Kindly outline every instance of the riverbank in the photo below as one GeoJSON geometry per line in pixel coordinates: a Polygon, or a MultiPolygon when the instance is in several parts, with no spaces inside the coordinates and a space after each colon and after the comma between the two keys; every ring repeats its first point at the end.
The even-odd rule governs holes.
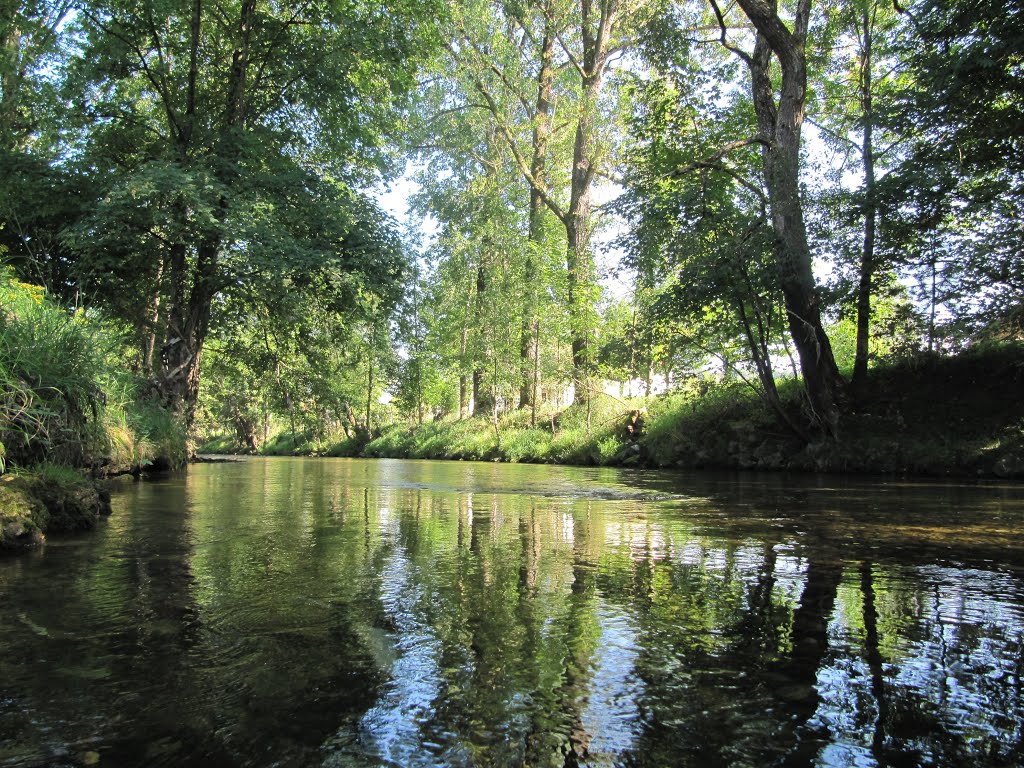
{"type": "MultiPolygon", "coordinates": [[[[1024,478],[1024,357],[1024,346],[1000,345],[949,356],[925,355],[875,368],[862,394],[849,394],[836,441],[801,439],[747,386],[694,378],[668,396],[627,401],[606,397],[595,398],[589,409],[577,406],[558,413],[546,413],[531,427],[529,413],[516,412],[497,419],[440,420],[419,425],[392,424],[369,443],[355,438],[318,441],[280,436],[266,445],[260,453],[277,454],[478,460],[589,465],[832,472],[912,475],[1024,478]]],[[[793,422],[805,419],[799,383],[790,380],[780,387],[785,408],[793,422]]],[[[238,447],[222,438],[202,446],[200,451],[230,453],[238,447]]]]}
{"type": "Polygon", "coordinates": [[[0,551],[19,551],[41,545],[48,534],[73,532],[92,529],[100,518],[110,514],[110,494],[106,484],[89,479],[74,469],[52,466],[47,466],[32,474],[8,474],[0,478],[0,551]]]}
{"type": "Polygon", "coordinates": [[[152,397],[150,384],[126,362],[132,356],[131,342],[121,329],[86,311],[69,312],[41,287],[20,281],[10,268],[0,266],[0,436],[0,549],[22,549],[40,544],[48,533],[88,529],[110,508],[101,478],[183,466],[187,457],[185,430],[179,419],[152,397]]]}

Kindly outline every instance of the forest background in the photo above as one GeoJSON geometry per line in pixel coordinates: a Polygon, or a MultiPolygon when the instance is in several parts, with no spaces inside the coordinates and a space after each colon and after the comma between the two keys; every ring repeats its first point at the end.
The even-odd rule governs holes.
{"type": "Polygon", "coordinates": [[[0,467],[60,475],[53,465],[110,474],[179,465],[196,451],[434,457],[638,465],[1024,475],[1023,353],[1024,313],[1024,21],[1021,2],[815,0],[530,0],[441,2],[329,0],[282,4],[260,0],[60,0],[0,3],[0,467]],[[399,227],[377,200],[402,173],[413,188],[410,219],[428,225],[399,227]]]}

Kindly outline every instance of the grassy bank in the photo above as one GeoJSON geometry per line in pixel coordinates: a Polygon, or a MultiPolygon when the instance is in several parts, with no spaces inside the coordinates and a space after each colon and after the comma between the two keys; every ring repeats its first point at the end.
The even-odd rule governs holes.
{"type": "MultiPolygon", "coordinates": [[[[801,440],[747,386],[694,378],[672,394],[647,400],[624,401],[607,397],[596,398],[588,409],[576,406],[559,413],[546,413],[531,427],[528,414],[517,412],[500,417],[496,425],[491,419],[443,420],[417,425],[392,424],[370,442],[348,439],[314,441],[281,435],[264,447],[263,454],[453,459],[660,467],[818,471],[1024,478],[1024,346],[1002,345],[968,351],[956,357],[925,355],[875,368],[862,395],[849,394],[837,441],[801,440]]],[[[807,415],[799,383],[791,380],[780,387],[786,409],[795,421],[807,415]]],[[[201,450],[227,453],[236,449],[229,439],[204,444],[201,450]]]]}
{"type": "Polygon", "coordinates": [[[145,397],[146,384],[128,369],[129,343],[125,334],[83,311],[71,312],[53,302],[42,288],[18,281],[10,270],[0,269],[0,548],[20,548],[41,542],[45,533],[89,528],[106,508],[102,490],[94,478],[143,471],[150,467],[182,465],[186,457],[185,434],[175,419],[162,408],[145,397]]]}

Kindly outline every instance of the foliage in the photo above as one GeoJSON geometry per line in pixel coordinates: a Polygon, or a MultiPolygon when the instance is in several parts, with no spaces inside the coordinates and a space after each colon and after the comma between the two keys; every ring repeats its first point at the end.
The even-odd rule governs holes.
{"type": "Polygon", "coordinates": [[[98,430],[104,394],[99,386],[103,355],[99,340],[81,316],[72,316],[50,302],[41,287],[19,282],[7,268],[0,278],[0,372],[2,391],[0,402],[0,421],[7,462],[22,466],[34,464],[51,457],[70,463],[81,463],[96,457],[102,437],[98,430]]]}
{"type": "Polygon", "coordinates": [[[0,246],[13,270],[3,275],[0,468],[47,460],[121,468],[185,460],[189,427],[244,452],[362,453],[537,461],[747,464],[769,466],[838,462],[846,448],[792,459],[817,439],[804,426],[815,418],[826,432],[884,393],[844,387],[831,377],[831,346],[844,373],[920,361],[922,351],[969,353],[979,345],[1020,339],[1024,301],[1020,3],[850,0],[831,5],[801,4],[772,15],[757,2],[677,4],[648,0],[421,3],[316,0],[296,6],[228,0],[220,5],[119,1],[9,4],[0,11],[0,246]],[[415,242],[373,200],[374,191],[411,157],[414,213],[434,224],[437,235],[415,242]],[[595,392],[646,393],[649,431],[642,457],[620,429],[626,412],[643,408],[595,392]],[[603,247],[630,289],[602,297],[595,270],[603,247]],[[817,138],[800,143],[805,116],[817,138]],[[673,392],[651,399],[656,380],[673,392]]]}
{"type": "Polygon", "coordinates": [[[185,442],[181,428],[166,411],[140,397],[140,386],[121,368],[122,336],[81,310],[71,314],[55,304],[41,287],[18,281],[7,268],[0,278],[0,442],[4,447],[4,463],[24,468],[43,463],[123,469],[143,467],[157,458],[170,465],[180,465],[185,460],[185,442]]]}
{"type": "MultiPolygon", "coordinates": [[[[871,329],[869,340],[869,358],[874,362],[885,360],[890,362],[911,357],[922,350],[927,329],[925,322],[904,290],[895,290],[895,296],[879,296],[872,306],[871,329]]],[[[844,371],[852,371],[856,349],[856,322],[851,312],[843,312],[836,323],[828,326],[838,366],[844,371]]]]}
{"type": "Polygon", "coordinates": [[[718,146],[735,141],[751,128],[743,98],[718,109],[715,133],[696,127],[695,118],[708,76],[683,79],[684,71],[653,78],[635,89],[635,139],[630,149],[631,167],[627,190],[618,205],[633,228],[621,241],[643,297],[643,326],[670,328],[682,337],[685,345],[718,357],[728,374],[739,366],[756,371],[755,386],[772,407],[780,408],[772,360],[783,350],[786,323],[778,277],[778,266],[766,209],[767,198],[758,177],[756,148],[749,147],[714,160],[718,146]]]}
{"type": "MultiPolygon", "coordinates": [[[[907,152],[879,190],[896,212],[889,225],[903,239],[926,304],[938,305],[938,315],[952,321],[947,327],[954,348],[958,339],[982,332],[1005,337],[1020,337],[1024,287],[1021,283],[1022,202],[1024,187],[1021,140],[1024,124],[1024,88],[1020,63],[1024,48],[1021,24],[1024,8],[1020,2],[1000,3],[978,0],[944,3],[922,0],[906,9],[910,29],[897,52],[903,87],[885,120],[911,138],[907,152]]],[[[933,349],[941,347],[941,340],[928,340],[933,349]]]]}

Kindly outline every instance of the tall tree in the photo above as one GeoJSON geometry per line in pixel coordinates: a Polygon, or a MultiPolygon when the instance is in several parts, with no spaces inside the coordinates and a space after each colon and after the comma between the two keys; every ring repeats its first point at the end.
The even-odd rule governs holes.
{"type": "MultiPolygon", "coordinates": [[[[693,99],[715,74],[686,70],[653,78],[635,89],[634,125],[626,192],[618,204],[632,226],[629,234],[619,240],[638,283],[650,296],[644,309],[644,324],[684,323],[687,344],[721,359],[726,377],[748,365],[756,371],[756,381],[750,382],[769,406],[798,432],[802,432],[785,410],[775,383],[773,357],[779,355],[785,318],[767,209],[768,201],[759,173],[760,158],[752,145],[735,150],[726,157],[714,158],[715,149],[750,131],[749,101],[741,99],[717,111],[709,125],[698,121],[693,99]]],[[[710,61],[690,62],[691,68],[714,71],[710,61]]]]}
{"type": "MultiPolygon", "coordinates": [[[[401,103],[413,82],[411,60],[421,43],[423,22],[440,10],[430,4],[398,2],[383,8],[372,3],[313,0],[291,7],[251,0],[214,4],[200,0],[127,1],[82,4],[77,13],[81,49],[69,69],[65,87],[83,101],[83,153],[108,183],[109,198],[160,199],[158,226],[146,221],[141,227],[98,217],[76,239],[82,250],[90,250],[91,234],[120,229],[160,243],[152,257],[124,247],[126,283],[159,307],[159,363],[154,382],[162,399],[190,422],[198,393],[200,361],[216,297],[273,278],[272,283],[310,286],[305,274],[319,273],[324,285],[352,298],[355,281],[370,289],[391,284],[401,275],[395,261],[374,246],[386,241],[379,218],[351,188],[369,181],[388,159],[380,137],[395,125],[401,103]]],[[[126,212],[126,206],[112,206],[99,213],[126,212]]]]}
{"type": "Polygon", "coordinates": [[[755,30],[753,50],[744,50],[730,40],[727,19],[717,0],[710,0],[720,26],[722,44],[742,59],[748,68],[754,110],[757,120],[757,135],[744,142],[761,144],[764,179],[772,226],[775,233],[779,284],[784,297],[790,333],[798,353],[805,386],[815,420],[825,432],[835,435],[837,431],[842,383],[821,318],[821,301],[815,283],[800,188],[800,159],[807,98],[807,39],[811,13],[811,0],[798,0],[790,27],[780,14],[777,0],[736,0],[746,19],[755,30]],[[773,78],[773,61],[777,62],[780,77],[773,78]]]}
{"type": "Polygon", "coordinates": [[[904,147],[904,141],[880,119],[896,98],[898,77],[892,68],[895,60],[894,43],[903,25],[895,8],[881,0],[852,0],[824,9],[812,31],[815,84],[808,112],[821,140],[834,153],[822,181],[831,183],[808,200],[819,212],[820,224],[817,228],[823,251],[831,254],[845,288],[848,272],[855,317],[856,336],[851,383],[852,390],[862,390],[866,381],[875,297],[885,293],[894,281],[892,269],[902,250],[884,236],[893,233],[883,225],[888,211],[877,190],[904,147]],[[850,182],[853,176],[859,177],[859,184],[855,189],[850,182]]]}
{"type": "MultiPolygon", "coordinates": [[[[494,13],[472,3],[455,17],[458,39],[449,49],[463,76],[468,100],[483,102],[530,192],[532,242],[539,245],[541,234],[539,212],[542,203],[560,223],[565,233],[566,302],[570,326],[574,386],[578,399],[587,398],[595,323],[596,279],[591,239],[594,231],[593,196],[595,181],[606,168],[607,124],[602,119],[608,98],[605,88],[613,62],[630,40],[629,33],[643,16],[647,2],[616,0],[566,2],[555,0],[539,0],[499,7],[494,13]],[[570,113],[571,151],[559,177],[551,174],[550,152],[553,129],[551,117],[560,107],[570,113]],[[533,91],[523,83],[534,83],[533,91]]],[[[524,330],[537,323],[530,315],[528,298],[524,315],[524,330]]],[[[524,380],[520,388],[520,403],[527,404],[525,373],[529,365],[523,364],[524,380]]],[[[529,348],[532,331],[523,334],[522,352],[529,348]]]]}

